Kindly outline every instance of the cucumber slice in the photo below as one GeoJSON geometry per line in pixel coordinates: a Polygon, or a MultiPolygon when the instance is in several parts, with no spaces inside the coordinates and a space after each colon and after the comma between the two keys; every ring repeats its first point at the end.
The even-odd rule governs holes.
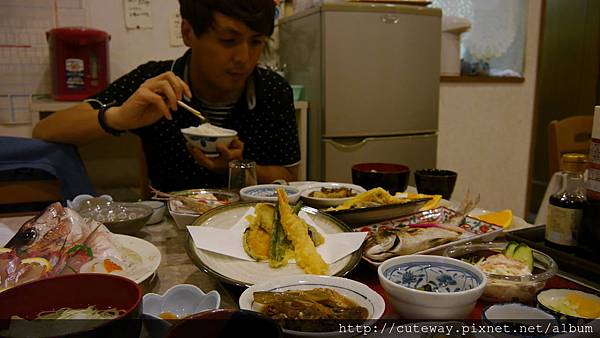
{"type": "Polygon", "coordinates": [[[519,244],[515,250],[514,251],[513,258],[522,262],[526,264],[527,265],[530,272],[533,270],[533,253],[530,247],[529,247],[525,244],[519,244]]]}
{"type": "Polygon", "coordinates": [[[504,255],[508,257],[513,257],[515,250],[519,245],[519,243],[512,241],[510,242],[509,242],[504,251],[504,255]]]}

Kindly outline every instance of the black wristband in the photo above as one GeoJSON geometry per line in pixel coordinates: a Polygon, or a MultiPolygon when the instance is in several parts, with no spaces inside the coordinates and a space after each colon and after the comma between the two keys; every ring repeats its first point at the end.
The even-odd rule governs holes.
{"type": "Polygon", "coordinates": [[[112,105],[107,105],[103,104],[100,108],[98,112],[98,120],[99,124],[104,131],[114,136],[119,136],[125,132],[123,131],[117,130],[111,127],[107,124],[105,119],[106,117],[106,112],[110,107],[111,109],[112,105]]]}

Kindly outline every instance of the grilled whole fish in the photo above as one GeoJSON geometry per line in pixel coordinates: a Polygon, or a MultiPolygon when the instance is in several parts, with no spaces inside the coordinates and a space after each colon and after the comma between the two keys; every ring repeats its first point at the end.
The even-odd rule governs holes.
{"type": "Polygon", "coordinates": [[[460,234],[454,231],[433,227],[427,228],[414,228],[407,226],[401,227],[379,226],[377,229],[369,234],[366,240],[365,249],[365,256],[374,261],[382,261],[395,256],[411,254],[453,241],[459,238],[460,234]]]}
{"type": "Polygon", "coordinates": [[[78,272],[81,266],[93,258],[113,257],[117,259],[122,259],[123,255],[119,249],[113,242],[112,235],[104,225],[91,219],[81,217],[78,213],[61,205],[57,202],[50,205],[39,215],[27,221],[7,244],[5,249],[0,252],[0,289],[16,286],[25,282],[58,275],[78,272]],[[49,266],[40,266],[36,264],[26,264],[22,261],[29,258],[42,258],[48,261],[49,266]]]}

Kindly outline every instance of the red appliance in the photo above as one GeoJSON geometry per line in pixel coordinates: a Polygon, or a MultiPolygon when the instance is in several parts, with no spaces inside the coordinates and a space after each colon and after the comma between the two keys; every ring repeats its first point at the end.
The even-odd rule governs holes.
{"type": "Polygon", "coordinates": [[[108,85],[109,79],[108,44],[110,37],[105,31],[79,27],[65,27],[50,30],[46,34],[49,46],[52,89],[53,99],[61,101],[79,101],[97,93],[108,85]]]}

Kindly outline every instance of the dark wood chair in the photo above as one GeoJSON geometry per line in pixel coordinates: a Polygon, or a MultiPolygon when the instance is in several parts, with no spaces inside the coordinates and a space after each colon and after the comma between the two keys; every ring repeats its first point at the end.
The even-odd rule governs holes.
{"type": "Polygon", "coordinates": [[[549,142],[549,175],[551,175],[560,169],[560,160],[562,155],[566,153],[579,153],[588,154],[590,147],[593,116],[589,115],[583,116],[574,116],[559,120],[555,120],[551,121],[548,128],[549,142]]]}

